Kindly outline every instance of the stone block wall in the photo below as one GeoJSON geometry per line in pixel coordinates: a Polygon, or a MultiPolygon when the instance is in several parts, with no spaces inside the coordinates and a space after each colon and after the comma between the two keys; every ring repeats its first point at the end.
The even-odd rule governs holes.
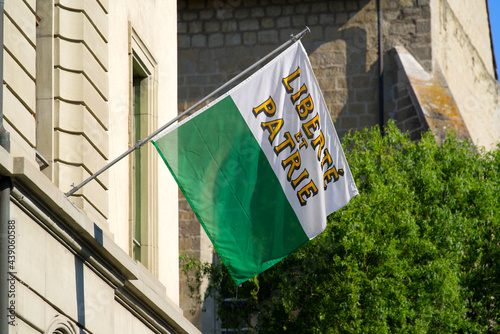
{"type": "Polygon", "coordinates": [[[350,1],[346,3],[335,1],[310,2],[287,1],[178,1],[179,81],[179,111],[183,110],[227,81],[300,31],[308,25],[312,31],[301,40],[311,57],[311,61],[333,118],[337,120],[336,128],[343,134],[347,128],[361,128],[369,124],[376,124],[377,120],[367,111],[376,107],[376,69],[367,63],[367,58],[375,59],[376,55],[375,50],[368,50],[367,43],[376,44],[375,30],[367,31],[366,27],[356,25],[346,26],[347,21],[356,15],[360,9],[368,5],[369,1],[350,1]],[[362,76],[358,75],[361,68],[362,76]]]}
{"type": "MultiPolygon", "coordinates": [[[[340,137],[347,132],[378,124],[378,34],[376,0],[340,1],[248,0],[223,1],[178,1],[179,93],[179,113],[212,91],[295,34],[309,25],[311,32],[301,40],[310,56],[311,62],[340,137]]],[[[428,69],[432,69],[429,1],[382,0],[384,49],[388,50],[397,45],[405,46],[428,69]]],[[[394,99],[390,90],[386,96],[389,100],[394,99]]],[[[389,104],[389,108],[397,108],[397,104],[389,104]]]]}

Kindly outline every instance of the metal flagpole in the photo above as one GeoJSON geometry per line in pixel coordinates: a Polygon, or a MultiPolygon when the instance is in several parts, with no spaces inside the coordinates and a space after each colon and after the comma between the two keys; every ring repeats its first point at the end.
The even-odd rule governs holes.
{"type": "Polygon", "coordinates": [[[203,98],[191,107],[158,129],[142,140],[136,143],[135,145],[106,165],[101,169],[89,177],[80,184],[73,187],[70,191],[65,194],[67,198],[72,195],[81,188],[101,174],[122,159],[148,142],[157,135],[183,117],[188,115],[203,103],[213,96],[232,84],[243,76],[257,67],[283,49],[301,39],[310,29],[307,27],[295,36],[292,35],[291,39],[286,42],[262,58],[227,82],[203,98]]]}

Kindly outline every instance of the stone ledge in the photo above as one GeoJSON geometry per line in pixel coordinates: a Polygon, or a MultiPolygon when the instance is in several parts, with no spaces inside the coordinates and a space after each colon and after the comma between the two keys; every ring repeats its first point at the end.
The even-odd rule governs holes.
{"type": "MultiPolygon", "coordinates": [[[[36,194],[36,201],[44,204],[44,207],[57,217],[80,236],[82,240],[94,247],[107,263],[112,264],[126,279],[138,279],[137,266],[129,256],[114,243],[112,234],[104,227],[103,245],[100,245],[96,240],[94,235],[95,231],[93,222],[79,209],[44,175],[39,171],[38,167],[24,158],[20,157],[16,157],[12,158],[5,150],[0,148],[0,170],[3,174],[14,178],[14,183],[18,183],[30,194],[36,194]]],[[[74,242],[72,237],[70,243],[74,242]]]]}
{"type": "Polygon", "coordinates": [[[13,167],[13,165],[11,157],[9,153],[1,146],[0,147],[0,174],[9,176],[12,175],[13,167]]]}
{"type": "Polygon", "coordinates": [[[145,268],[131,259],[113,240],[112,234],[104,228],[103,236],[96,235],[95,223],[91,220],[79,209],[47,178],[40,172],[35,164],[22,157],[13,157],[4,149],[0,147],[0,171],[2,175],[13,177],[15,186],[12,196],[47,225],[44,226],[65,241],[67,245],[76,253],[82,253],[91,267],[109,280],[115,287],[115,296],[124,303],[131,307],[131,302],[127,296],[128,292],[144,302],[132,307],[144,316],[152,323],[157,323],[160,328],[165,326],[157,321],[164,321],[181,333],[200,333],[182,314],[182,310],[166,296],[165,287],[145,268]],[[65,230],[55,224],[50,216],[55,217],[69,229],[65,230]],[[145,304],[150,308],[145,312],[145,304]]]}
{"type": "MultiPolygon", "coordinates": [[[[163,318],[168,319],[168,324],[181,333],[201,333],[196,327],[183,316],[182,309],[167,298],[159,296],[152,288],[144,283],[144,281],[136,280],[128,280],[123,288],[119,289],[117,295],[123,298],[130,294],[139,298],[149,300],[153,303],[149,305],[154,312],[158,314],[163,318]]],[[[127,303],[126,306],[135,310],[144,316],[149,316],[141,310],[136,304],[131,304],[127,303]]],[[[158,327],[164,327],[160,324],[157,324],[158,327]]]]}
{"type": "Polygon", "coordinates": [[[461,115],[455,100],[452,95],[444,78],[440,73],[439,68],[434,69],[435,74],[427,72],[417,60],[404,48],[399,46],[395,48],[396,53],[395,57],[399,67],[405,74],[409,83],[409,94],[418,114],[422,119],[422,115],[437,141],[441,143],[450,129],[455,131],[458,138],[462,140],[471,139],[469,132],[461,115]]]}

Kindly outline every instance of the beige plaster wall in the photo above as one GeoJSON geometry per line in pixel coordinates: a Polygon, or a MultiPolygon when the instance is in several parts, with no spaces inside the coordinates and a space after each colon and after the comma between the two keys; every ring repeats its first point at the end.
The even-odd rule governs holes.
{"type": "Polygon", "coordinates": [[[84,187],[68,200],[63,194],[129,148],[130,81],[129,54],[129,26],[133,27],[158,63],[156,77],[158,124],[163,124],[177,115],[177,97],[176,2],[169,0],[126,1],[116,0],[16,0],[5,3],[4,123],[11,138],[11,153],[0,149],[0,169],[18,183],[28,184],[26,194],[11,202],[11,217],[17,221],[17,246],[18,256],[16,280],[17,333],[44,333],[63,315],[73,323],[80,322],[88,331],[96,333],[151,333],[153,325],[159,328],[176,328],[175,332],[198,332],[183,317],[179,307],[177,187],[163,163],[158,159],[159,226],[157,230],[159,262],[157,278],[129,256],[130,230],[129,207],[129,163],[126,159],[84,187]],[[39,149],[50,165],[41,171],[36,159],[35,149],[39,149]],[[63,219],[74,213],[86,227],[76,226],[63,219]],[[100,245],[95,234],[101,228],[103,233],[100,245]],[[23,206],[20,201],[30,202],[33,207],[23,206]],[[146,309],[149,315],[136,315],[146,309]]]}
{"type": "Polygon", "coordinates": [[[24,333],[52,333],[63,326],[67,334],[91,333],[200,333],[197,329],[182,316],[182,309],[167,296],[165,287],[140,263],[135,261],[114,242],[111,237],[101,231],[95,221],[78,208],[39,169],[29,158],[14,157],[0,146],[0,171],[3,176],[12,180],[9,214],[9,240],[15,241],[9,247],[15,251],[8,266],[11,274],[9,305],[14,304],[11,310],[16,312],[9,332],[24,333]]]}
{"type": "MultiPolygon", "coordinates": [[[[97,0],[81,1],[55,0],[53,6],[46,0],[40,8],[40,25],[37,29],[37,37],[41,47],[38,57],[38,70],[41,75],[37,83],[37,110],[39,114],[37,133],[41,153],[50,161],[50,167],[45,173],[65,193],[104,166],[109,159],[108,132],[109,122],[107,73],[108,69],[108,9],[97,0]],[[52,104],[44,104],[43,100],[52,100],[52,104]]],[[[109,187],[109,174],[106,172],[98,177],[87,187],[81,188],[73,197],[75,203],[97,222],[106,231],[109,212],[109,201],[107,191],[109,187]]]]}
{"type": "MultiPolygon", "coordinates": [[[[52,319],[61,313],[75,323],[84,323],[87,331],[98,333],[115,333],[115,323],[120,321],[119,317],[116,321],[113,313],[114,289],[85,264],[82,259],[78,260],[73,253],[32,219],[18,205],[11,205],[11,217],[16,220],[16,275],[19,279],[16,283],[16,298],[17,323],[27,322],[33,328],[43,333],[49,326],[52,319]]],[[[134,318],[129,312],[124,318],[134,318]]]]}
{"type": "MultiPolygon", "coordinates": [[[[129,259],[120,263],[118,267],[123,266],[121,270],[116,271],[116,259],[127,255],[104,239],[103,245],[111,256],[105,262],[94,249],[89,249],[85,246],[93,237],[85,234],[89,231],[81,230],[78,236],[68,234],[69,230],[58,220],[63,217],[73,216],[70,212],[54,216],[53,207],[46,211],[39,210],[32,197],[30,190],[26,191],[15,186],[10,207],[10,218],[14,220],[15,242],[15,258],[11,264],[14,278],[9,282],[11,296],[9,302],[15,312],[10,332],[23,333],[52,333],[63,325],[67,334],[88,333],[189,333],[200,333],[181,314],[181,310],[168,299],[163,289],[140,264],[129,259]],[[87,243],[82,243],[82,239],[87,238],[87,243]]],[[[86,217],[77,213],[77,221],[64,221],[65,224],[82,227],[93,223],[86,217]]],[[[32,173],[37,174],[32,180],[46,177],[28,167],[32,173]]],[[[58,191],[54,187],[47,192],[58,191]]]]}
{"type": "Polygon", "coordinates": [[[433,64],[441,69],[468,129],[474,143],[487,149],[493,148],[496,143],[500,142],[500,134],[498,130],[500,126],[499,91],[498,82],[495,77],[492,62],[491,43],[489,39],[489,28],[486,24],[486,8],[483,1],[474,2],[466,1],[432,0],[432,28],[433,64]]]}
{"type": "MultiPolygon", "coordinates": [[[[489,21],[487,7],[487,1],[467,0],[447,0],[450,7],[461,24],[464,31],[471,43],[477,51],[483,61],[486,68],[489,73],[494,76],[493,56],[490,36],[489,31],[489,21]]],[[[493,16],[492,20],[499,19],[494,17],[493,16]]]]}
{"type": "MultiPolygon", "coordinates": [[[[129,149],[129,116],[130,112],[129,95],[129,24],[136,32],[158,63],[157,86],[158,91],[157,95],[158,125],[162,125],[177,115],[177,79],[176,2],[172,0],[158,1],[110,0],[109,29],[109,110],[110,114],[109,135],[109,154],[112,159],[129,149]]],[[[162,160],[158,158],[158,214],[159,218],[158,231],[158,249],[159,259],[158,278],[166,287],[168,297],[177,303],[179,299],[178,242],[177,187],[162,160]]],[[[110,205],[108,223],[117,243],[126,252],[130,252],[129,209],[129,159],[127,158],[114,166],[109,181],[109,191],[110,205]]]]}
{"type": "Polygon", "coordinates": [[[36,21],[35,14],[36,6],[33,1],[28,2],[20,1],[5,1],[4,28],[4,77],[3,92],[4,100],[3,104],[5,127],[10,134],[11,140],[11,150],[12,154],[29,158],[35,161],[36,133],[36,100],[35,87],[36,71],[35,67],[36,61],[36,21]]]}

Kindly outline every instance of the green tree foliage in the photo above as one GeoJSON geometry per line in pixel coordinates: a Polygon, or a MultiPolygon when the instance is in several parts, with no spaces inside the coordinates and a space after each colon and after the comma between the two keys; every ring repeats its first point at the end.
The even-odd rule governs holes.
{"type": "Polygon", "coordinates": [[[196,269],[191,284],[195,295],[203,275],[210,277],[211,283],[207,292],[217,299],[219,306],[219,316],[227,327],[253,327],[262,333],[500,333],[500,149],[490,152],[478,151],[470,142],[460,142],[450,135],[439,147],[430,133],[426,134],[417,145],[390,123],[383,138],[377,128],[348,135],[343,140],[346,156],[360,192],[349,205],[329,216],[327,230],[272,268],[237,288],[222,265],[210,265],[191,260],[186,261],[185,270],[196,269]],[[241,302],[228,302],[229,297],[241,302]]]}

